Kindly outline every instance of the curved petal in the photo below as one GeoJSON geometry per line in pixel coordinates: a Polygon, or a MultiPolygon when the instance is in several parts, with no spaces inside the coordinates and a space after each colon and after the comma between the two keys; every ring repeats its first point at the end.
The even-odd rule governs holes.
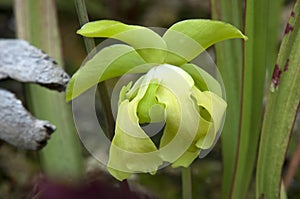
{"type": "Polygon", "coordinates": [[[190,75],[194,79],[195,85],[198,88],[202,91],[210,91],[216,94],[221,97],[222,97],[222,90],[220,85],[218,81],[208,73],[195,64],[188,63],[181,66],[180,67],[190,75]]]}
{"type": "Polygon", "coordinates": [[[140,101],[138,104],[137,111],[139,119],[139,123],[141,124],[146,123],[158,122],[162,122],[165,120],[165,116],[164,112],[165,108],[163,104],[159,103],[157,97],[156,99],[156,94],[158,87],[159,89],[160,84],[154,80],[150,84],[148,89],[144,97],[140,101]]]}
{"type": "MultiPolygon", "coordinates": [[[[160,150],[162,157],[165,161],[172,162],[173,167],[183,166],[188,167],[199,154],[201,149],[206,149],[212,146],[216,138],[216,133],[219,128],[226,109],[226,102],[219,96],[209,91],[201,92],[198,88],[194,86],[194,82],[189,75],[180,69],[173,66],[166,65],[161,65],[165,68],[159,71],[153,78],[158,78],[159,80],[160,74],[168,74],[168,76],[163,78],[160,83],[161,85],[158,89],[156,95],[159,102],[165,105],[166,111],[166,124],[160,145],[160,150]],[[177,150],[173,148],[174,146],[181,148],[187,147],[184,153],[178,156],[177,150]],[[201,109],[205,108],[207,114],[201,115],[201,109]],[[177,136],[181,138],[181,142],[175,141],[177,136]],[[169,66],[172,70],[168,70],[164,70],[169,66]],[[184,111],[180,108],[184,103],[184,111]],[[193,96],[195,91],[199,95],[193,96]],[[195,105],[199,106],[199,109],[195,109],[195,105]],[[173,70],[177,70],[175,71],[181,76],[178,76],[173,70]],[[192,99],[196,99],[196,103],[196,105],[192,99]]],[[[217,81],[213,79],[210,75],[196,66],[191,69],[200,70],[195,73],[198,81],[200,77],[205,84],[217,84],[216,91],[219,85],[217,81]]],[[[158,67],[155,67],[150,71],[154,71],[158,67]]]]}
{"type": "Polygon", "coordinates": [[[193,141],[193,142],[185,153],[171,165],[175,168],[180,166],[187,167],[191,164],[194,159],[197,158],[202,148],[203,149],[208,149],[212,147],[215,142],[217,138],[217,133],[220,128],[223,117],[225,113],[226,106],[226,102],[221,98],[215,94],[209,91],[205,91],[203,92],[199,91],[195,86],[193,89],[193,96],[196,95],[196,100],[199,107],[200,117],[197,134],[193,141]],[[203,115],[201,114],[202,109],[205,109],[207,113],[203,115]],[[209,114],[209,116],[206,115],[209,114]]]}
{"type": "Polygon", "coordinates": [[[146,75],[158,81],[160,85],[157,89],[155,95],[158,102],[164,105],[166,114],[166,123],[162,138],[161,138],[159,151],[161,156],[164,161],[173,162],[185,153],[192,143],[197,134],[198,126],[199,114],[195,103],[191,96],[192,92],[192,87],[194,86],[194,82],[190,75],[178,67],[165,64],[152,68],[146,75]]]}
{"type": "Polygon", "coordinates": [[[196,158],[200,151],[195,145],[197,140],[199,130],[199,121],[200,117],[190,96],[191,95],[186,95],[186,99],[180,98],[180,103],[176,98],[172,92],[165,90],[161,90],[158,94],[159,102],[164,103],[166,107],[166,124],[160,144],[160,148],[161,154],[164,160],[173,163],[179,163],[174,167],[179,166],[187,166],[196,158]],[[184,104],[184,107],[181,106],[184,104]],[[184,108],[184,111],[181,109],[184,108]],[[193,150],[190,149],[197,149],[193,150]]]}
{"type": "MultiPolygon", "coordinates": [[[[119,104],[115,133],[110,150],[109,161],[107,166],[110,173],[118,179],[122,180],[130,176],[130,173],[140,172],[144,172],[155,173],[158,167],[162,164],[162,160],[159,155],[156,147],[152,141],[139,125],[139,119],[137,115],[138,111],[137,110],[139,102],[143,99],[149,89],[150,85],[150,79],[144,76],[136,82],[139,87],[136,95],[135,92],[137,91],[132,92],[135,96],[130,102],[129,99],[125,99],[119,104]]],[[[123,99],[124,97],[124,93],[129,91],[129,86],[123,87],[121,94],[123,99]]],[[[133,89],[137,89],[137,87],[133,86],[133,89]]],[[[132,96],[126,96],[131,98],[132,96]]]]}
{"type": "MultiPolygon", "coordinates": [[[[182,21],[171,26],[168,30],[163,36],[163,38],[167,45],[168,50],[174,54],[184,58],[188,62],[197,57],[199,54],[210,46],[218,42],[228,39],[236,38],[240,38],[247,39],[238,29],[231,25],[223,22],[210,20],[196,19],[192,19],[188,20],[182,21]]],[[[173,56],[168,55],[165,62],[177,65],[183,64],[182,62],[174,63],[173,56]]]]}
{"type": "Polygon", "coordinates": [[[197,102],[197,104],[200,108],[204,108],[209,114],[211,119],[212,120],[207,122],[212,122],[212,124],[208,126],[206,136],[203,138],[198,140],[196,144],[197,147],[203,149],[209,149],[213,144],[215,140],[218,131],[221,126],[222,120],[224,116],[227,105],[227,104],[222,98],[215,94],[209,91],[206,91],[202,92],[197,89],[193,89],[193,95],[195,98],[197,102]]]}
{"type": "Polygon", "coordinates": [[[79,34],[88,37],[94,37],[113,38],[119,40],[128,44],[135,48],[140,55],[149,63],[162,63],[165,59],[167,50],[165,42],[159,35],[150,29],[142,26],[132,25],[128,25],[118,21],[110,20],[100,20],[98,21],[90,22],[84,25],[81,29],[76,32],[79,34]]]}
{"type": "Polygon", "coordinates": [[[210,122],[204,119],[200,116],[200,118],[198,126],[197,134],[192,143],[186,152],[181,156],[174,162],[173,161],[172,167],[175,168],[180,166],[187,167],[199,156],[201,149],[201,148],[197,146],[197,143],[202,141],[200,140],[204,140],[207,135],[212,133],[213,132],[209,131],[210,126],[212,126],[212,122],[210,122]]]}
{"type": "Polygon", "coordinates": [[[140,172],[146,173],[147,172],[151,173],[155,173],[157,169],[162,163],[162,161],[158,154],[158,150],[152,141],[145,133],[140,127],[138,122],[138,118],[136,114],[136,110],[137,102],[129,102],[127,99],[120,104],[117,118],[115,134],[110,149],[109,160],[107,166],[108,169],[111,174],[118,179],[121,180],[125,179],[129,177],[131,173],[140,172]]]}
{"type": "Polygon", "coordinates": [[[121,33],[124,32],[140,28],[142,28],[141,26],[127,25],[118,21],[110,20],[99,20],[97,21],[89,22],[82,26],[81,29],[78,30],[77,33],[78,34],[88,37],[102,37],[109,38],[113,36],[121,33]]]}
{"type": "Polygon", "coordinates": [[[132,73],[144,73],[152,67],[149,63],[148,65],[133,48],[129,46],[121,44],[117,44],[109,47],[104,48],[99,52],[74,74],[69,83],[66,92],[66,99],[70,100],[78,96],[82,93],[98,83],[105,80],[112,78],[117,77],[129,72],[132,73]]]}

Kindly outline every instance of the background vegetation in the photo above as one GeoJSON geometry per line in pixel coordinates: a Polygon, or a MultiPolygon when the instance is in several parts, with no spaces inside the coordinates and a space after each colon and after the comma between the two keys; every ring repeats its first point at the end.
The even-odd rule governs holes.
{"type": "MultiPolygon", "coordinates": [[[[229,105],[227,119],[221,139],[211,153],[205,159],[199,159],[192,164],[192,188],[194,198],[255,198],[255,192],[256,188],[255,175],[259,139],[261,131],[263,107],[267,95],[277,54],[294,1],[246,1],[246,21],[244,21],[244,1],[236,0],[229,1],[223,0],[126,0],[88,0],[86,4],[90,19],[94,20],[106,18],[119,20],[126,23],[158,27],[168,27],[175,22],[189,18],[213,18],[229,22],[242,29],[249,38],[244,47],[245,59],[243,59],[242,41],[226,41],[208,50],[216,60],[224,79],[229,105]],[[242,107],[242,117],[240,117],[240,107],[242,107]]],[[[56,154],[69,154],[64,150],[59,149],[52,152],[43,151],[39,155],[35,152],[28,152],[15,149],[3,143],[0,147],[0,198],[26,198],[42,172],[52,173],[52,169],[47,169],[49,164],[62,161],[63,157],[53,160],[56,154]],[[51,152],[50,161],[46,160],[51,152]]],[[[58,18],[58,28],[61,38],[61,43],[57,45],[62,47],[62,54],[51,54],[64,64],[66,71],[71,75],[80,65],[86,54],[82,38],[75,33],[79,26],[75,8],[73,1],[57,0],[58,18]]],[[[180,170],[165,168],[153,176],[140,174],[130,182],[135,189],[159,198],[181,198],[181,181],[180,170]]],[[[43,48],[49,53],[42,35],[37,31],[35,39],[20,35],[15,27],[36,30],[47,29],[48,32],[55,31],[56,27],[43,25],[39,29],[33,25],[32,27],[18,24],[15,17],[19,13],[13,13],[13,0],[0,0],[0,38],[11,38],[22,37],[43,48]],[[34,41],[40,36],[39,42],[34,41]]],[[[285,157],[282,175],[285,181],[287,194],[290,198],[298,198],[300,194],[300,172],[297,168],[300,154],[299,121],[296,119],[294,131],[291,135],[289,149],[285,157]]],[[[88,181],[102,180],[108,183],[116,183],[88,153],[82,148],[84,167],[87,174],[84,178],[88,181]]],[[[7,87],[15,92],[28,106],[35,114],[46,119],[49,112],[42,116],[30,106],[30,98],[28,94],[32,88],[25,88],[20,84],[11,81],[1,82],[1,87],[7,87]]],[[[55,176],[70,168],[66,167],[57,168],[55,176]]],[[[262,145],[260,150],[269,149],[267,145],[262,145]]],[[[35,0],[29,0],[29,4],[39,2],[35,0]]],[[[264,151],[273,154],[279,151],[264,151]]],[[[69,130],[76,136],[74,130],[69,130]]],[[[263,178],[263,174],[257,178],[263,178]]],[[[15,9],[20,11],[21,7],[15,9]]],[[[71,124],[60,124],[68,126],[71,124]]],[[[40,13],[35,13],[38,17],[40,13]]],[[[41,104],[37,107],[46,105],[41,104]]]]}

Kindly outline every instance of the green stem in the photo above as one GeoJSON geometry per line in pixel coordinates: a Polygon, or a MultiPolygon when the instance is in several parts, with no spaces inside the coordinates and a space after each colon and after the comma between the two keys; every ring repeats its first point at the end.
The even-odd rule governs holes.
{"type": "Polygon", "coordinates": [[[192,199],[192,184],[191,171],[191,167],[186,167],[188,168],[182,168],[182,189],[183,199],[192,199]]]}
{"type": "MultiPolygon", "coordinates": [[[[110,99],[107,88],[105,82],[101,82],[98,86],[98,90],[100,94],[100,100],[102,105],[103,111],[104,109],[103,117],[105,121],[106,131],[105,130],[106,134],[109,138],[112,138],[114,134],[114,127],[115,125],[110,104],[110,99]]],[[[85,2],[84,0],[75,0],[75,4],[78,17],[80,25],[81,26],[82,26],[90,21],[89,20],[86,7],[85,2]]],[[[96,50],[95,46],[95,42],[93,38],[91,38],[83,37],[87,53],[90,58],[95,54],[94,50],[96,50]]]]}
{"type": "MultiPolygon", "coordinates": [[[[98,90],[100,94],[100,98],[103,110],[104,110],[103,117],[105,121],[106,131],[105,130],[107,137],[112,138],[114,134],[114,128],[115,124],[110,104],[110,99],[107,88],[105,82],[101,82],[98,86],[98,90]]],[[[75,0],[75,4],[79,22],[81,27],[82,26],[89,22],[88,14],[84,0],[75,0]]],[[[83,37],[87,53],[90,58],[97,52],[93,51],[96,50],[95,46],[95,42],[93,38],[83,37]]],[[[122,191],[126,192],[131,190],[130,189],[127,180],[125,180],[120,184],[122,191]]]]}
{"type": "MultiPolygon", "coordinates": [[[[86,7],[84,0],[75,0],[75,5],[77,13],[80,26],[82,26],[88,22],[89,22],[89,20],[86,7]]],[[[92,51],[94,48],[95,50],[95,42],[93,38],[83,37],[83,38],[85,45],[87,53],[93,52],[92,51]]]]}

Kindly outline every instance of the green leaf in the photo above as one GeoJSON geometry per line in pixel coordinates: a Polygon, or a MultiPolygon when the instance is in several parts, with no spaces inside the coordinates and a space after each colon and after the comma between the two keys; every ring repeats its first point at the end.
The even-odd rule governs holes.
{"type": "MultiPolygon", "coordinates": [[[[218,69],[222,75],[222,80],[223,80],[226,92],[226,101],[228,105],[226,113],[226,119],[223,127],[221,136],[222,152],[222,163],[223,167],[222,184],[222,198],[226,199],[230,198],[231,187],[234,176],[235,162],[237,152],[239,124],[240,118],[241,81],[243,52],[242,47],[242,40],[227,40],[227,41],[215,44],[216,58],[216,62],[218,69]]],[[[210,0],[212,12],[212,18],[215,20],[220,20],[232,24],[241,30],[243,26],[243,0],[210,0]]],[[[245,186],[245,183],[239,183],[240,186],[245,186]]],[[[240,188],[236,188],[235,192],[241,189],[240,188]]]]}
{"type": "Polygon", "coordinates": [[[87,37],[94,37],[113,38],[119,40],[128,44],[135,48],[140,55],[149,63],[163,63],[166,55],[166,45],[163,39],[156,33],[150,29],[142,26],[132,25],[128,25],[117,21],[111,20],[102,20],[86,23],[81,29],[77,31],[77,33],[87,37]]]}
{"type": "Polygon", "coordinates": [[[299,108],[300,96],[300,92],[299,88],[300,82],[300,0],[297,0],[294,7],[287,27],[294,27],[286,32],[281,44],[276,66],[275,66],[268,94],[265,113],[261,135],[256,177],[256,197],[258,198],[263,195],[265,199],[278,198],[282,198],[284,193],[281,189],[282,173],[282,168],[290,139],[291,134],[296,115],[299,108]]]}
{"type": "MultiPolygon", "coordinates": [[[[240,38],[247,39],[238,29],[231,25],[223,22],[210,20],[196,19],[192,19],[179,22],[171,26],[163,36],[163,38],[167,45],[168,51],[178,56],[184,58],[188,62],[197,57],[199,54],[210,46],[218,42],[228,39],[236,38],[240,38]]],[[[170,63],[176,65],[180,65],[184,63],[174,63],[173,56],[169,54],[168,55],[165,62],[170,63]]]]}
{"type": "Polygon", "coordinates": [[[111,78],[117,77],[123,75],[128,72],[131,73],[143,73],[153,66],[146,63],[132,47],[126,45],[120,44],[116,44],[103,49],[99,52],[90,60],[85,63],[85,65],[76,72],[71,79],[68,85],[66,93],[66,99],[70,100],[78,96],[82,93],[98,83],[111,78]]]}
{"type": "Polygon", "coordinates": [[[269,47],[273,47],[277,45],[267,42],[279,40],[275,34],[269,34],[275,32],[276,33],[279,27],[277,22],[277,27],[271,28],[269,24],[276,24],[270,21],[273,20],[278,20],[278,16],[281,13],[275,13],[274,10],[270,10],[270,4],[280,4],[282,1],[271,1],[273,0],[258,1],[246,0],[245,34],[249,37],[249,41],[244,43],[244,60],[242,78],[242,94],[239,136],[236,161],[235,168],[235,172],[231,189],[231,198],[236,199],[245,198],[253,177],[253,173],[257,159],[257,154],[261,131],[264,108],[263,104],[266,78],[266,74],[267,64],[270,64],[270,58],[274,49],[269,49],[269,47]],[[270,37],[275,37],[275,39],[270,39],[270,37]]]}

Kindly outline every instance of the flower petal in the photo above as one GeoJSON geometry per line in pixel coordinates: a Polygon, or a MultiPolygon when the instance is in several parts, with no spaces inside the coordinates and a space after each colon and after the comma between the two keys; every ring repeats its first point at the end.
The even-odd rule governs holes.
{"type": "Polygon", "coordinates": [[[157,80],[160,84],[156,92],[156,97],[159,103],[164,105],[166,113],[166,125],[160,143],[160,154],[164,161],[173,162],[176,160],[188,149],[196,135],[198,127],[199,114],[196,105],[191,96],[192,92],[191,88],[194,86],[194,82],[190,75],[178,67],[165,64],[153,68],[145,75],[157,80]]]}
{"type": "Polygon", "coordinates": [[[165,117],[164,111],[165,107],[160,103],[158,101],[155,94],[160,85],[158,82],[152,81],[149,85],[149,87],[146,92],[144,97],[141,100],[138,105],[137,110],[138,115],[140,124],[146,123],[159,122],[163,122],[165,117]]]}
{"type": "Polygon", "coordinates": [[[215,142],[219,128],[226,109],[226,102],[219,96],[209,91],[201,92],[194,84],[193,78],[181,68],[165,64],[154,67],[143,76],[130,88],[131,84],[125,87],[121,90],[115,135],[110,150],[110,156],[108,164],[108,169],[112,175],[121,180],[129,177],[131,173],[138,172],[144,172],[155,173],[158,167],[165,161],[172,163],[173,167],[183,166],[187,167],[197,158],[201,150],[211,148],[215,142]],[[152,118],[150,114],[150,109],[155,106],[159,106],[162,111],[153,112],[162,122],[165,117],[166,125],[160,143],[159,151],[148,135],[143,130],[139,124],[143,122],[151,122],[152,118]]]}
{"type": "Polygon", "coordinates": [[[211,148],[216,138],[217,133],[221,126],[222,120],[224,116],[227,105],[227,103],[220,97],[213,93],[209,91],[206,91],[202,92],[197,89],[193,89],[193,95],[195,98],[199,107],[205,109],[210,115],[211,119],[212,120],[207,122],[212,122],[212,125],[209,125],[208,130],[207,128],[208,133],[206,135],[204,139],[200,139],[196,144],[197,147],[203,149],[207,149],[211,148]]]}
{"type": "MultiPolygon", "coordinates": [[[[199,54],[210,46],[218,42],[228,39],[236,38],[240,38],[247,39],[238,29],[231,25],[223,22],[210,20],[196,19],[192,19],[188,20],[182,21],[171,26],[168,30],[163,36],[163,38],[167,45],[168,50],[176,55],[184,58],[188,62],[196,58],[199,54]]],[[[177,65],[183,64],[182,62],[174,63],[173,56],[168,56],[165,62],[177,65]]]]}
{"type": "Polygon", "coordinates": [[[77,31],[77,33],[87,37],[96,37],[113,38],[119,40],[128,44],[135,48],[140,55],[149,63],[163,63],[164,59],[165,59],[167,50],[166,45],[163,39],[156,33],[150,29],[142,26],[133,25],[129,25],[122,23],[118,21],[110,20],[100,20],[98,21],[90,22],[84,25],[81,29],[77,31]]]}
{"type": "MultiPolygon", "coordinates": [[[[151,79],[146,77],[146,75],[140,78],[136,83],[139,87],[133,86],[133,90],[139,89],[131,93],[135,96],[131,101],[124,98],[125,91],[129,89],[128,86],[123,88],[120,94],[124,100],[120,102],[118,110],[116,125],[115,135],[112,141],[110,150],[109,161],[107,167],[111,174],[120,180],[128,178],[130,173],[141,172],[148,172],[154,174],[159,166],[162,164],[162,160],[155,145],[149,137],[139,125],[138,110],[137,112],[139,101],[140,103],[151,87],[150,81],[151,79]]],[[[128,95],[125,97],[131,98],[132,96],[128,95]]]]}
{"type": "Polygon", "coordinates": [[[181,68],[189,74],[193,79],[195,83],[195,86],[201,90],[202,91],[210,91],[216,94],[221,97],[222,97],[222,90],[220,85],[218,81],[208,73],[198,66],[194,64],[188,63],[181,66],[179,67],[181,68]]]}
{"type": "Polygon", "coordinates": [[[128,72],[135,73],[144,73],[152,67],[149,63],[148,65],[133,48],[129,46],[121,44],[117,44],[105,48],[99,52],[73,75],[68,85],[66,93],[66,99],[70,100],[78,96],[82,93],[98,83],[105,80],[116,77],[120,76],[128,72]]]}
{"type": "Polygon", "coordinates": [[[110,173],[115,177],[120,180],[130,177],[130,173],[141,172],[146,172],[155,173],[159,165],[161,165],[162,161],[158,154],[158,150],[152,141],[142,129],[139,125],[138,118],[136,113],[137,101],[129,102],[129,100],[125,100],[120,104],[117,118],[115,134],[110,149],[109,161],[108,162],[107,167],[110,173]]]}

